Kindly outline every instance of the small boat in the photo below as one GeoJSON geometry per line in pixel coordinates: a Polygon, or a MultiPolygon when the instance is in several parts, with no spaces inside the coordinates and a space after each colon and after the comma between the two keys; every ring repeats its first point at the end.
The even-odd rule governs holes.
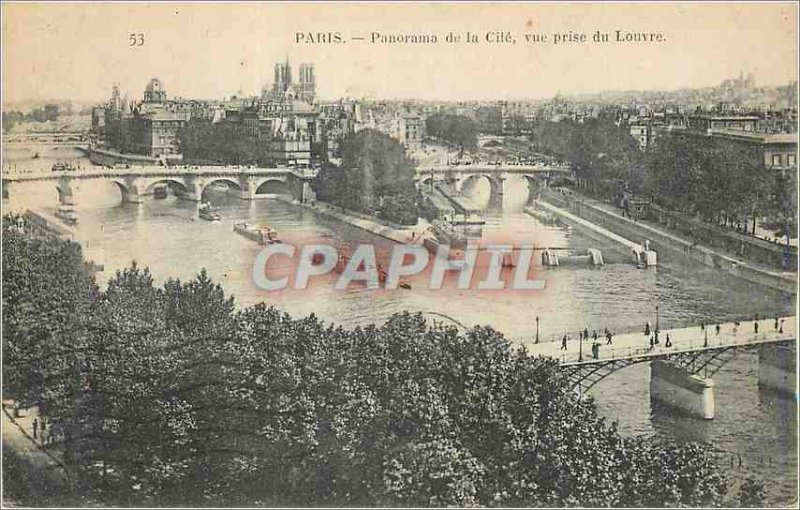
{"type": "Polygon", "coordinates": [[[213,210],[210,203],[204,202],[206,203],[201,203],[199,210],[199,217],[205,220],[215,222],[221,220],[221,216],[213,210]]]}
{"type": "Polygon", "coordinates": [[[467,236],[463,233],[456,230],[451,222],[446,220],[433,220],[431,223],[432,230],[437,240],[441,243],[448,244],[453,248],[461,248],[465,247],[468,241],[467,236]]]}
{"type": "Polygon", "coordinates": [[[245,222],[235,223],[233,227],[233,230],[246,238],[263,245],[282,243],[282,241],[277,238],[277,232],[269,226],[256,227],[245,222]]]}
{"type": "MultiPolygon", "coordinates": [[[[340,253],[336,264],[334,267],[334,271],[338,273],[342,273],[350,262],[352,257],[340,253]]],[[[376,270],[378,277],[379,284],[385,287],[388,278],[388,274],[379,263],[374,269],[376,270]]],[[[315,264],[322,263],[322,256],[321,254],[315,254],[312,260],[315,264]]],[[[399,287],[405,289],[411,289],[411,285],[405,282],[401,281],[398,284],[399,287]]]]}
{"type": "Polygon", "coordinates": [[[157,199],[163,199],[167,198],[168,194],[168,189],[166,185],[159,185],[154,188],[154,198],[157,199]]]}
{"type": "Polygon", "coordinates": [[[76,171],[76,167],[68,163],[64,162],[57,162],[51,166],[51,172],[69,172],[76,171]]]}

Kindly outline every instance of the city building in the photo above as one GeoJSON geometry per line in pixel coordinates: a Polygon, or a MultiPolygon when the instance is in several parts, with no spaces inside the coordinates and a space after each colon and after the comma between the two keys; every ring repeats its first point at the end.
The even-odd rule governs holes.
{"type": "Polygon", "coordinates": [[[242,110],[240,120],[243,134],[254,138],[265,146],[267,159],[275,164],[295,166],[307,166],[311,164],[312,156],[312,142],[316,141],[318,130],[317,118],[319,115],[311,105],[303,101],[287,98],[283,100],[263,99],[242,110]]]}
{"type": "Polygon", "coordinates": [[[650,125],[646,123],[638,123],[630,125],[630,134],[637,140],[640,150],[645,151],[649,147],[651,140],[650,129],[650,125]]]}
{"type": "Polygon", "coordinates": [[[113,87],[111,100],[103,109],[102,122],[99,110],[93,116],[93,124],[99,132],[102,126],[104,140],[108,147],[119,151],[154,157],[179,154],[179,130],[192,114],[175,102],[168,102],[166,90],[160,80],[154,78],[147,84],[141,102],[128,106],[127,101],[120,99],[118,87],[113,87]]]}
{"type": "Polygon", "coordinates": [[[425,122],[420,116],[413,114],[397,115],[393,128],[393,137],[397,139],[407,150],[414,150],[420,148],[425,131],[425,122]]]}
{"type": "Polygon", "coordinates": [[[275,100],[292,99],[297,99],[309,103],[313,103],[316,97],[316,89],[314,69],[313,64],[305,63],[301,64],[299,68],[299,80],[295,86],[293,83],[292,72],[292,68],[288,59],[284,62],[276,63],[274,67],[274,80],[271,89],[266,88],[262,89],[262,99],[271,99],[275,100]]]}
{"type": "Polygon", "coordinates": [[[689,115],[689,128],[697,131],[720,130],[724,129],[731,130],[749,131],[754,132],[758,130],[760,118],[758,116],[742,115],[701,114],[689,115]]]}

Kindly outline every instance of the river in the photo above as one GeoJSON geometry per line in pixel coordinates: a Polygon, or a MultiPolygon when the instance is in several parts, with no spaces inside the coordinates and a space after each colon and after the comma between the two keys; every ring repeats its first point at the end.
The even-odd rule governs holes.
{"type": "MultiPolygon", "coordinates": [[[[163,200],[148,198],[141,204],[122,204],[116,185],[102,182],[82,182],[75,194],[80,221],[75,234],[89,256],[104,264],[106,270],[97,276],[102,283],[133,261],[150,269],[157,283],[171,277],[190,279],[204,266],[213,280],[221,283],[241,307],[263,301],[296,315],[314,313],[324,320],[348,326],[380,322],[394,312],[406,310],[443,314],[467,326],[489,323],[517,345],[533,342],[538,315],[540,341],[548,341],[568,332],[573,339],[582,328],[627,332],[643,329],[645,322],[658,320],[662,328],[730,321],[754,316],[794,315],[794,297],[740,280],[677,255],[659,252],[659,267],[638,270],[614,244],[595,242],[564,226],[548,226],[521,212],[527,192],[524,181],[509,180],[504,212],[488,215],[483,237],[498,240],[531,241],[540,246],[564,247],[584,254],[589,247],[601,248],[607,264],[601,268],[571,266],[549,269],[534,267],[535,275],[546,280],[545,290],[517,291],[433,290],[427,288],[426,274],[410,278],[412,290],[370,291],[360,286],[343,291],[332,290],[335,274],[319,278],[309,289],[268,293],[252,285],[252,264],[261,247],[231,231],[233,222],[268,223],[278,231],[282,241],[297,245],[320,242],[352,247],[360,242],[373,243],[381,256],[391,247],[389,241],[274,198],[243,202],[220,191],[210,191],[207,198],[215,204],[223,220],[213,224],[197,219],[197,204],[170,196],[163,200]]],[[[718,452],[721,463],[731,477],[755,476],[765,481],[770,505],[788,504],[797,493],[797,411],[794,399],[758,390],[756,353],[743,353],[728,363],[715,375],[717,407],[716,419],[706,421],[685,417],[652,406],[649,397],[649,364],[638,364],[616,372],[590,390],[602,416],[618,421],[622,433],[660,436],[706,443],[718,452]]],[[[7,207],[31,206],[54,210],[58,200],[53,183],[15,184],[7,207]]],[[[488,200],[488,184],[479,182],[474,200],[488,200]]]]}

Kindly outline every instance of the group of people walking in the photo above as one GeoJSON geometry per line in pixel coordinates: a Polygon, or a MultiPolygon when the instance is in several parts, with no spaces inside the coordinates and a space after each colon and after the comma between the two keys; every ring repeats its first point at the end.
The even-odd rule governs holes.
{"type": "Polygon", "coordinates": [[[48,446],[52,444],[54,440],[54,432],[52,424],[48,425],[46,418],[42,417],[32,419],[31,427],[33,439],[38,442],[43,446],[48,446]]]}
{"type": "MultiPolygon", "coordinates": [[[[597,330],[593,330],[591,336],[592,340],[591,351],[592,355],[595,359],[599,359],[599,351],[601,343],[598,339],[598,335],[597,330]]],[[[578,332],[579,338],[579,342],[588,341],[590,337],[588,327],[583,330],[578,332]]],[[[606,345],[613,345],[613,334],[606,327],[604,330],[604,334],[606,341],[606,345]]],[[[562,337],[561,350],[567,350],[568,336],[566,334],[562,337]]]]}
{"type": "MultiPolygon", "coordinates": [[[[583,330],[578,332],[579,342],[587,341],[591,338],[592,342],[591,349],[591,354],[594,359],[599,359],[600,355],[599,353],[602,342],[598,340],[598,334],[597,330],[593,330],[590,338],[588,327],[583,330]]],[[[653,329],[649,321],[645,324],[644,335],[648,338],[650,351],[661,344],[658,327],[653,329]]],[[[775,331],[782,334],[784,326],[784,319],[775,316],[774,321],[774,327],[775,331]]],[[[704,322],[699,325],[704,337],[704,347],[708,347],[708,329],[706,323],[704,322]]],[[[606,341],[605,345],[613,345],[613,334],[605,327],[604,334],[606,341]]],[[[664,340],[664,348],[670,349],[674,346],[673,340],[668,332],[664,340]]],[[[560,350],[567,351],[568,347],[569,336],[565,333],[561,340],[561,345],[560,350]]],[[[759,331],[759,316],[756,315],[753,322],[754,333],[757,335],[759,331]]],[[[721,326],[718,321],[714,326],[714,334],[718,336],[721,332],[721,326]]],[[[732,331],[736,335],[741,324],[738,321],[734,323],[732,331]]]]}

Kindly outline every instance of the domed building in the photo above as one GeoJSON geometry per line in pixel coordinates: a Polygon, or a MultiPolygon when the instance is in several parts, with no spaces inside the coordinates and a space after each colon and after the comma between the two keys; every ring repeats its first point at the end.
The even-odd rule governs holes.
{"type": "Polygon", "coordinates": [[[144,103],[165,103],[167,98],[166,92],[161,81],[157,78],[152,78],[145,88],[144,95],[144,103]]]}
{"type": "Polygon", "coordinates": [[[153,78],[146,85],[141,103],[128,105],[118,99],[119,93],[115,87],[111,102],[106,106],[103,130],[109,148],[124,153],[129,153],[156,158],[179,155],[178,133],[190,116],[190,111],[173,101],[167,101],[166,91],[160,79],[153,78]]]}

